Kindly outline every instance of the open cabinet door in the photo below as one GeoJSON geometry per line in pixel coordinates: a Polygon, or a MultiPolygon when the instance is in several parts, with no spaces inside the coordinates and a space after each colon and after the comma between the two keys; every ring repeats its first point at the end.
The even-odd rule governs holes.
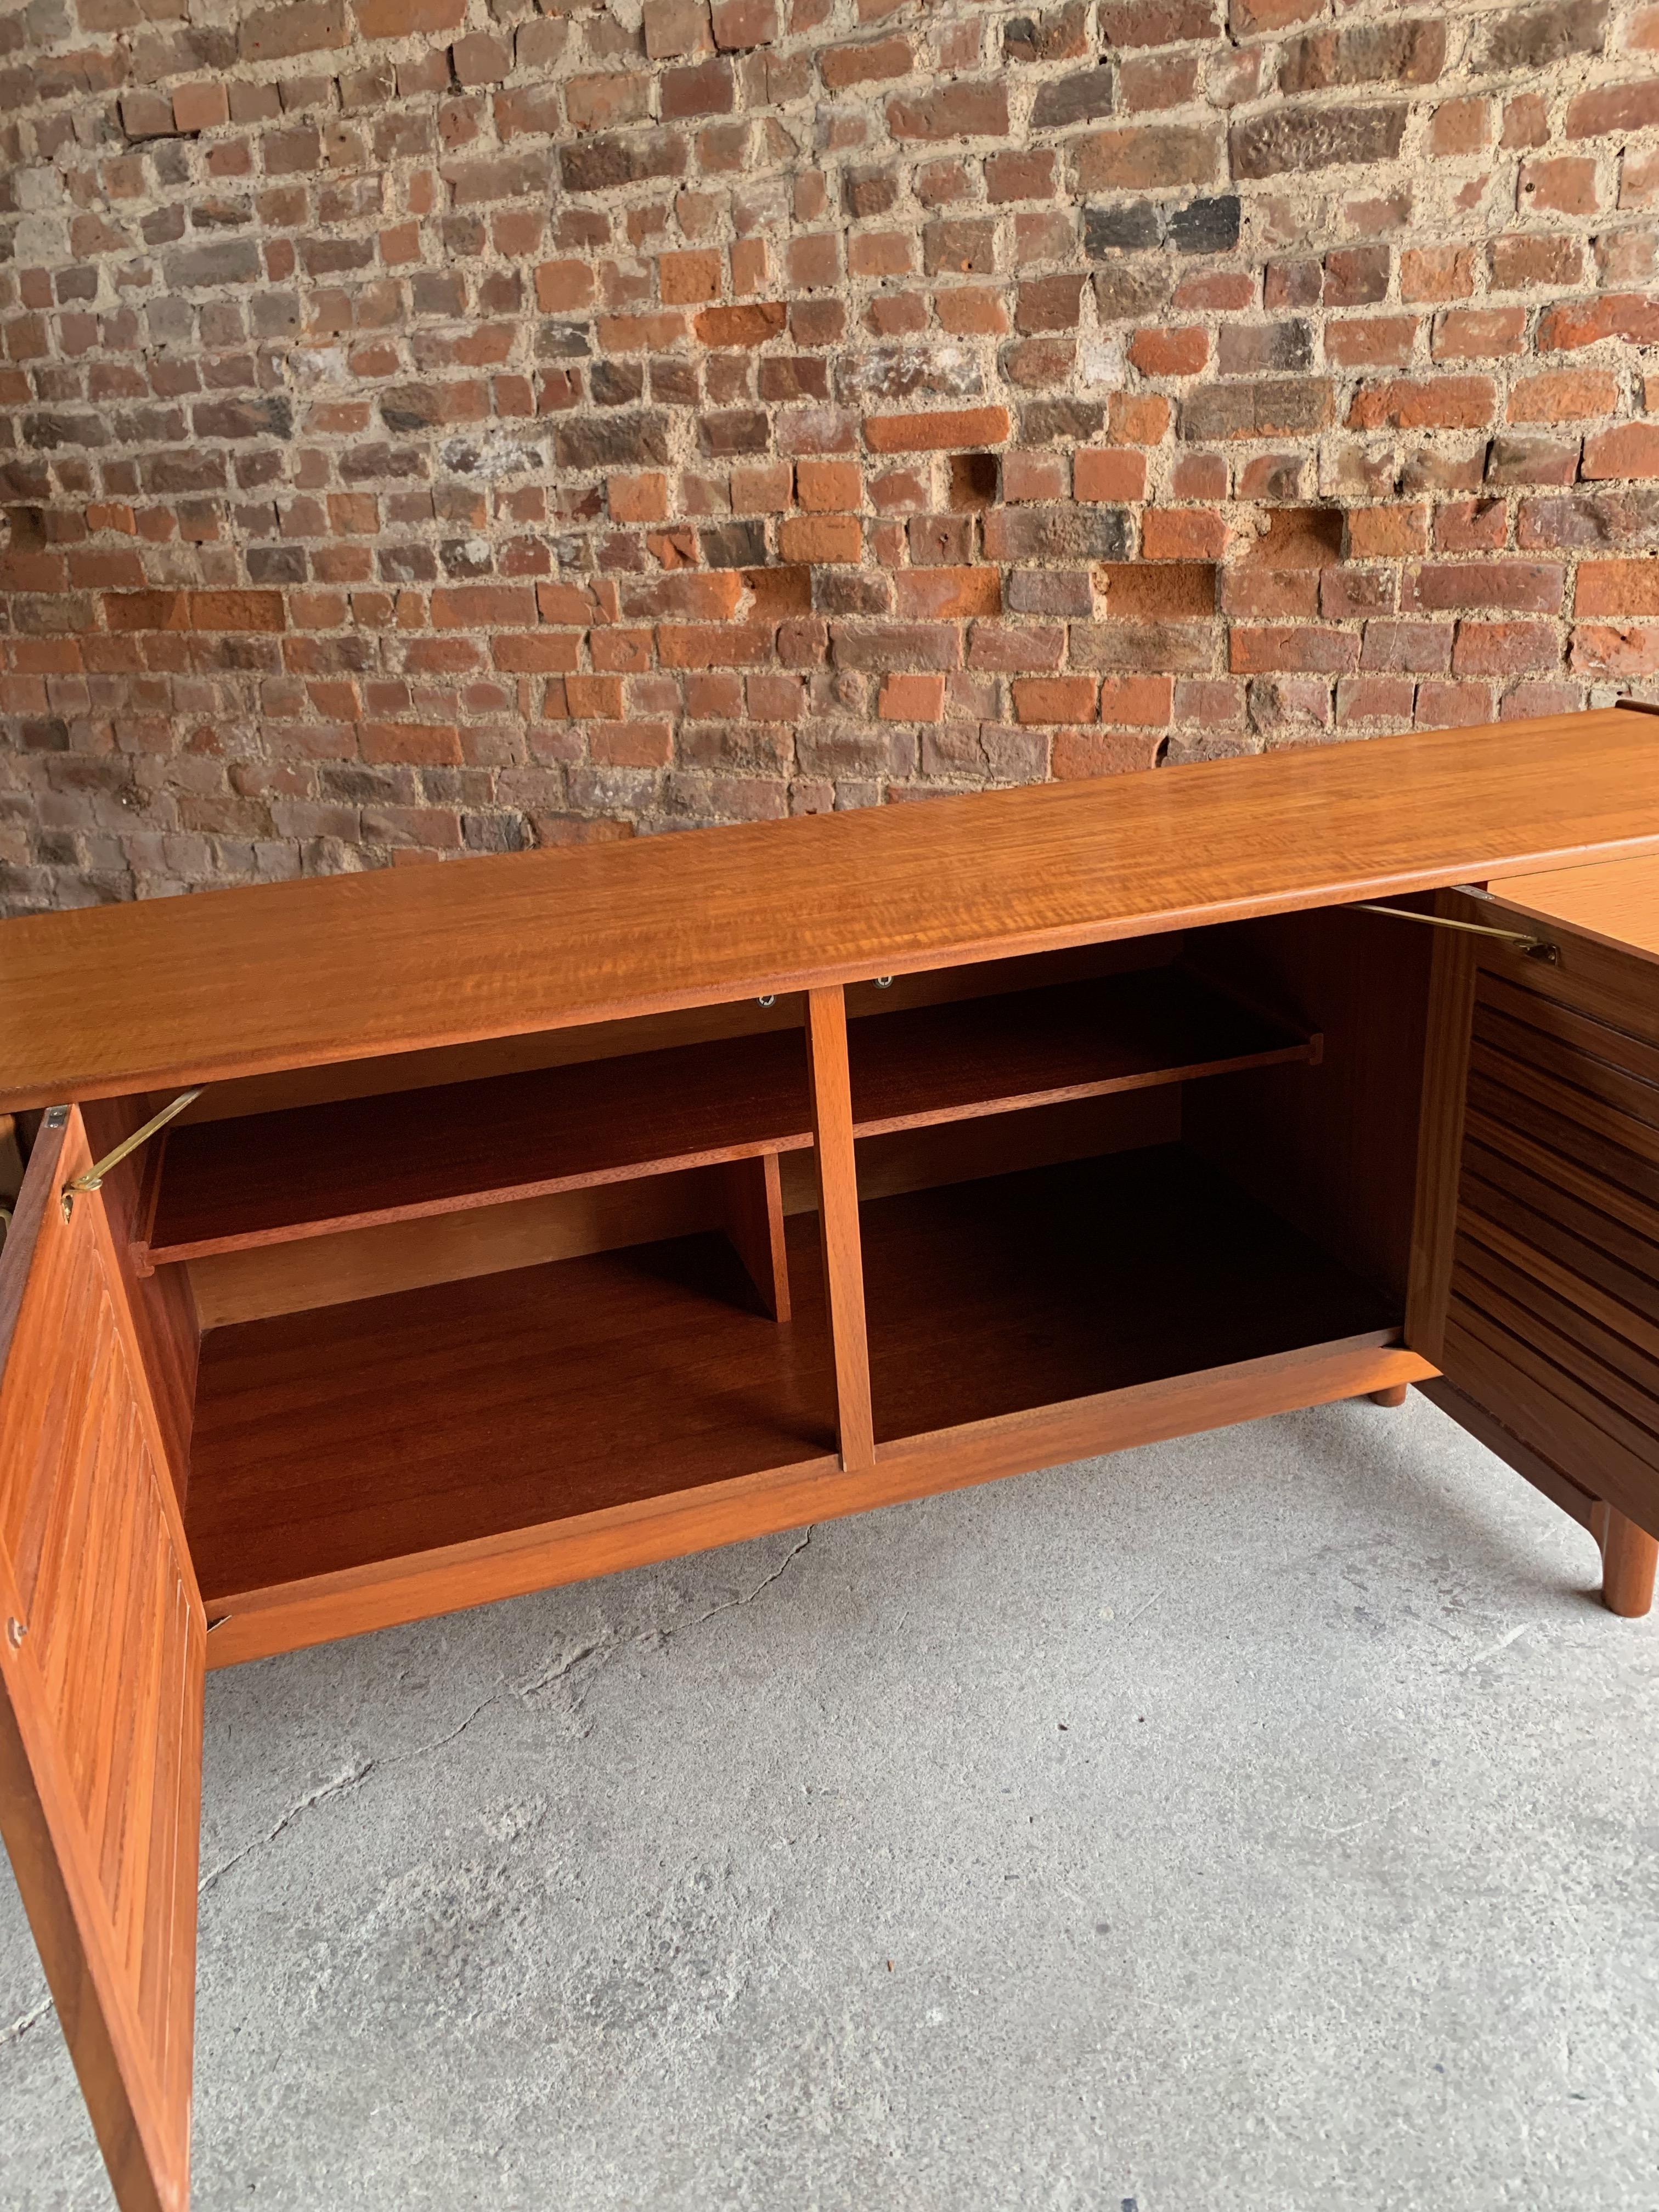
{"type": "Polygon", "coordinates": [[[182,2212],[188,2200],[205,1625],[162,1440],[100,1193],[78,1196],[66,1221],[60,1192],[90,1161],[78,1110],[52,1111],[38,1136],[0,1266],[0,1826],[122,2212],[182,2212]]]}
{"type": "Polygon", "coordinates": [[[1650,1597],[1655,1534],[1659,1534],[1659,963],[1640,949],[1607,944],[1504,901],[1442,892],[1441,915],[1541,940],[1547,953],[1495,938],[1443,933],[1435,953],[1407,1342],[1443,1370],[1426,1394],[1595,1532],[1604,1547],[1606,1600],[1615,1612],[1645,1612],[1650,1597]]]}

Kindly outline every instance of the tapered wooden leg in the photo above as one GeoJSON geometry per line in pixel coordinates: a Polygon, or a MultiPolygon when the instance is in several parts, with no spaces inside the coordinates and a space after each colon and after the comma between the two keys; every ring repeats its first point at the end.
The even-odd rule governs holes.
{"type": "Polygon", "coordinates": [[[1372,1402],[1382,1407],[1397,1408],[1406,1402],[1409,1386],[1404,1382],[1373,1391],[1370,1395],[1372,1402]]]}
{"type": "Polygon", "coordinates": [[[1622,1618],[1644,1617],[1652,1607],[1659,1557],[1659,1540],[1604,1501],[1598,1501],[1592,1513],[1591,1528],[1601,1546],[1603,1565],[1602,1601],[1606,1608],[1622,1618]]]}

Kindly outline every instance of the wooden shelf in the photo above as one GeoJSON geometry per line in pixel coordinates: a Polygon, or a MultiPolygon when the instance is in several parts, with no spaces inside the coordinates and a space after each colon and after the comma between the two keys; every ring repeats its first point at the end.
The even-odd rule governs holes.
{"type": "MultiPolygon", "coordinates": [[[[744,1309],[745,1279],[721,1238],[690,1237],[211,1332],[203,1349],[186,1521],[196,1568],[208,1605],[332,1575],[392,1576],[407,1556],[611,1512],[776,1470],[833,1479],[831,1385],[815,1216],[789,1223],[793,1321],[780,1327],[744,1309]]],[[[862,1208],[874,1402],[882,1443],[1376,1332],[1381,1343],[1399,1314],[1303,1237],[1178,1145],[882,1200],[862,1208]]]]}
{"type": "Polygon", "coordinates": [[[799,1030],[783,1031],[185,1127],[168,1133],[146,1253],[150,1266],[381,1223],[408,1219],[810,1144],[811,1115],[804,1040],[799,1030]]]}
{"type": "MultiPolygon", "coordinates": [[[[803,1034],[789,1030],[194,1126],[172,1132],[161,1155],[153,1218],[139,1263],[148,1267],[809,1145],[811,1116],[803,1034]]],[[[864,1136],[1285,1061],[1316,1060],[1320,1043],[1170,967],[865,1018],[849,1026],[855,1133],[864,1136]]]]}
{"type": "Polygon", "coordinates": [[[861,1136],[1285,1062],[1317,1060],[1321,1040],[1249,1008],[1173,966],[866,1018],[848,1025],[855,1133],[861,1136]]]}

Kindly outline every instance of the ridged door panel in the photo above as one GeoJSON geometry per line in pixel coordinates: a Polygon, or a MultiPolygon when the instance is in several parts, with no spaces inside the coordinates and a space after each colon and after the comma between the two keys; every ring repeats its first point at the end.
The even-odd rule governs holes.
{"type": "Polygon", "coordinates": [[[100,1200],[83,1194],[66,1221],[58,1193],[88,1158],[78,1115],[42,1130],[0,1268],[0,1594],[8,1626],[0,1644],[0,1818],[66,2034],[123,2212],[182,2212],[187,2202],[205,1621],[179,1525],[176,1498],[100,1200]]]}

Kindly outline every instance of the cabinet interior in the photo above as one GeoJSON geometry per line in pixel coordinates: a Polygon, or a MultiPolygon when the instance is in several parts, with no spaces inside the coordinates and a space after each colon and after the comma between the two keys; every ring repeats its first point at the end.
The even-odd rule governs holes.
{"type": "MultiPolygon", "coordinates": [[[[171,1394],[185,1529],[210,1620],[279,1589],[302,1611],[305,1590],[394,1579],[423,1555],[558,1525],[587,1531],[721,1484],[835,1471],[835,1390],[819,1243],[803,1000],[777,999],[216,1086],[106,1185],[106,1199],[171,1394]]],[[[1331,908],[848,987],[847,1006],[872,1394],[878,1454],[953,1431],[1350,1340],[1392,1343],[1403,1322],[1431,933],[1331,908]]],[[[92,1141],[135,1126],[161,1102],[143,1097],[87,1108],[92,1141]]]]}

